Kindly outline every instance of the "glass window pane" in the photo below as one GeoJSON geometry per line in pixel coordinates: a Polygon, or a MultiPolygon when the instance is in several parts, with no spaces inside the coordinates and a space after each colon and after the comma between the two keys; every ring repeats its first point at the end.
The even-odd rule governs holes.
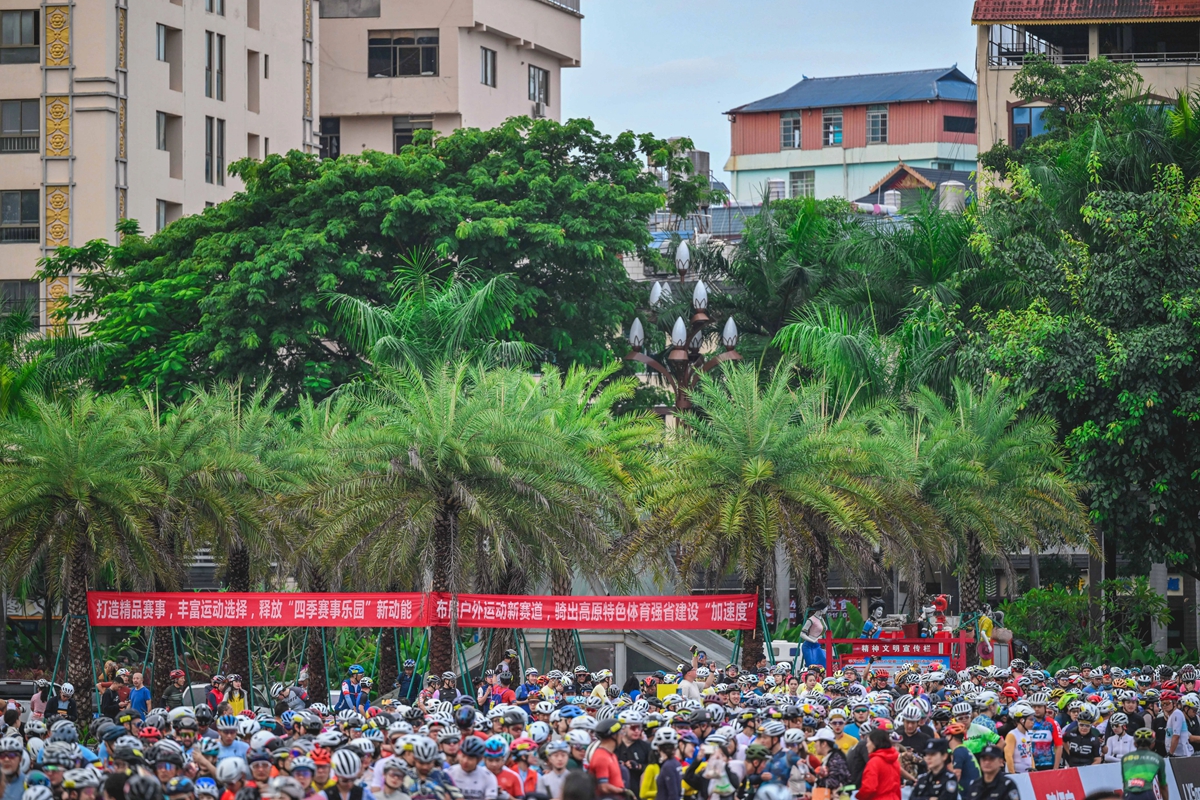
{"type": "Polygon", "coordinates": [[[35,23],[37,12],[33,11],[21,12],[21,43],[26,44],[33,44],[36,42],[35,33],[35,23]]]}
{"type": "Polygon", "coordinates": [[[25,191],[21,193],[21,215],[23,224],[36,225],[39,220],[39,191],[25,191]]]}
{"type": "Polygon", "coordinates": [[[5,101],[0,103],[0,133],[9,134],[21,133],[21,105],[19,101],[5,101]]]}
{"type": "Polygon", "coordinates": [[[396,55],[396,63],[395,74],[401,76],[414,76],[420,74],[420,52],[418,48],[414,47],[397,48],[396,55]]]}
{"type": "Polygon", "coordinates": [[[1034,108],[1029,109],[1031,120],[1031,136],[1036,136],[1045,133],[1045,126],[1043,119],[1044,108],[1034,108]]]}
{"type": "Polygon", "coordinates": [[[425,75],[436,75],[438,71],[438,50],[436,46],[434,47],[425,47],[421,48],[421,73],[425,75]]]}
{"type": "Polygon", "coordinates": [[[28,134],[37,134],[39,130],[40,110],[40,102],[37,100],[28,100],[22,102],[22,132],[28,134]]]}
{"type": "Polygon", "coordinates": [[[15,191],[9,192],[0,192],[0,224],[11,225],[15,225],[20,224],[20,193],[15,191]]]}
{"type": "Polygon", "coordinates": [[[18,12],[2,12],[0,15],[0,44],[9,45],[16,45],[20,43],[20,16],[18,12]]]}
{"type": "Polygon", "coordinates": [[[372,77],[392,77],[392,52],[390,46],[373,46],[368,48],[368,75],[372,77]]]}
{"type": "Polygon", "coordinates": [[[1030,120],[1030,108],[1014,108],[1012,112],[1013,114],[1013,122],[1019,124],[1027,124],[1030,120]]]}

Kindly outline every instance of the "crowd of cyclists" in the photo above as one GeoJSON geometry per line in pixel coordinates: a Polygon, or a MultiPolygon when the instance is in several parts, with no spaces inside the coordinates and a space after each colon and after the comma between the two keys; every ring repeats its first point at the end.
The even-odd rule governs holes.
{"type": "Polygon", "coordinates": [[[1170,800],[1164,759],[1190,756],[1200,743],[1196,668],[1082,666],[1047,672],[1037,662],[951,671],[913,664],[897,669],[794,670],[787,662],[750,672],[731,664],[721,668],[696,652],[673,673],[660,672],[616,686],[611,670],[522,671],[512,650],[501,664],[479,676],[471,693],[453,672],[421,676],[409,660],[393,688],[379,699],[360,665],[352,665],[333,706],[309,701],[305,680],[269,687],[270,704],[253,705],[238,675],[214,676],[203,702],[189,691],[183,672],[172,673],[170,687],[154,704],[140,674],[114,669],[104,678],[99,711],[93,719],[80,719],[72,685],[41,683],[30,709],[9,702],[0,743],[1,800],[532,800],[610,800],[824,800],[853,795],[862,800],[1018,800],[1013,774],[1119,762],[1127,800],[1170,800]]]}

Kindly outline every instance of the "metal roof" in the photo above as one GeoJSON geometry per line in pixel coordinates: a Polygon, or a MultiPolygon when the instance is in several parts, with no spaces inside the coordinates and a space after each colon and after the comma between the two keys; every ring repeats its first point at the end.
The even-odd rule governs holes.
{"type": "Polygon", "coordinates": [[[969,171],[943,170],[921,167],[915,167],[902,162],[872,187],[871,192],[855,201],[865,203],[882,203],[884,192],[896,186],[906,175],[914,177],[921,187],[901,189],[902,205],[910,205],[921,193],[936,191],[936,187],[947,181],[953,180],[963,183],[969,196],[974,196],[976,189],[975,174],[969,171]]]}
{"type": "Polygon", "coordinates": [[[1082,23],[1096,21],[1117,21],[1128,22],[1161,20],[1200,19],[1200,0],[975,0],[972,18],[974,24],[989,24],[1011,22],[1082,23]]]}
{"type": "Polygon", "coordinates": [[[940,99],[956,101],[976,102],[977,85],[955,66],[949,68],[861,75],[818,78],[805,77],[798,83],[778,94],[740,106],[727,113],[776,111],[940,99]]]}

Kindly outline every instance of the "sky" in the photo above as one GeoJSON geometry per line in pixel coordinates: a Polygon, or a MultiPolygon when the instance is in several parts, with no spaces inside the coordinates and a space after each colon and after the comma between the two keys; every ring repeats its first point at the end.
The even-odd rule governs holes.
{"type": "Polygon", "coordinates": [[[782,91],[807,76],[817,77],[954,66],[974,79],[975,30],[970,23],[972,0],[822,0],[582,0],[582,67],[562,70],[563,118],[588,117],[606,134],[625,130],[691,138],[698,149],[709,151],[716,178],[728,181],[723,166],[729,154],[729,126],[724,111],[782,91]]]}

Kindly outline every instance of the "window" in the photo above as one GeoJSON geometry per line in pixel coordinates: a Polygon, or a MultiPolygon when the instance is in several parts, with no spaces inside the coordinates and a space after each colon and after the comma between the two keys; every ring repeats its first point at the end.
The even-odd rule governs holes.
{"type": "Polygon", "coordinates": [[[781,149],[800,149],[802,144],[801,129],[801,113],[797,111],[786,111],[781,113],[780,122],[781,149]]]}
{"type": "Polygon", "coordinates": [[[156,231],[161,231],[166,227],[167,221],[167,202],[159,198],[156,202],[156,231]]]}
{"type": "Polygon", "coordinates": [[[320,146],[320,157],[324,159],[337,158],[340,154],[340,117],[321,117],[320,122],[319,134],[320,146]]]}
{"type": "Polygon", "coordinates": [[[215,13],[223,16],[225,13],[225,0],[205,0],[206,12],[215,13]]]}
{"type": "Polygon", "coordinates": [[[247,8],[246,23],[248,28],[257,30],[260,29],[260,0],[247,0],[247,8]]]}
{"type": "Polygon", "coordinates": [[[0,101],[0,153],[38,153],[39,141],[40,100],[10,100],[0,101]]]}
{"type": "Polygon", "coordinates": [[[40,192],[36,190],[25,190],[21,191],[0,191],[0,242],[39,242],[39,218],[40,192]]]}
{"type": "Polygon", "coordinates": [[[158,61],[166,62],[168,60],[167,51],[167,27],[162,24],[156,24],[156,57],[158,61]]]}
{"type": "MultiPolygon", "coordinates": [[[[164,25],[157,25],[156,48],[156,55],[159,61],[164,62],[168,65],[168,72],[169,88],[174,91],[183,91],[182,67],[183,55],[182,30],[164,25]]],[[[206,95],[211,96],[207,90],[206,95]]]]}
{"type": "Polygon", "coordinates": [[[497,55],[496,51],[486,48],[481,47],[481,68],[480,79],[482,84],[493,88],[497,86],[496,77],[496,63],[497,55]]]}
{"type": "Polygon", "coordinates": [[[215,34],[209,31],[205,33],[205,96],[210,98],[213,97],[213,79],[215,52],[215,34]]]}
{"type": "Polygon", "coordinates": [[[843,114],[841,108],[825,109],[823,113],[822,140],[824,146],[841,146],[843,139],[843,114]]]}
{"type": "Polygon", "coordinates": [[[373,77],[438,76],[438,55],[439,33],[437,29],[417,30],[371,31],[368,35],[368,75],[373,77]]]}
{"type": "Polygon", "coordinates": [[[161,111],[156,113],[156,148],[161,151],[168,151],[167,138],[167,115],[161,111]]]}
{"type": "Polygon", "coordinates": [[[270,67],[269,54],[263,54],[263,79],[269,79],[270,67]]]}
{"type": "Polygon", "coordinates": [[[0,282],[0,314],[11,314],[15,312],[27,312],[32,315],[36,315],[40,298],[39,289],[39,282],[34,280],[5,280],[0,282]]]}
{"type": "Polygon", "coordinates": [[[214,151],[215,119],[208,115],[205,119],[205,183],[213,183],[214,151]]]}
{"type": "Polygon", "coordinates": [[[225,49],[226,37],[221,34],[216,34],[216,56],[215,67],[216,99],[222,101],[225,99],[225,49]]]}
{"type": "Polygon", "coordinates": [[[943,132],[970,133],[976,133],[976,118],[970,117],[945,115],[943,118],[943,132]]]}
{"type": "Polygon", "coordinates": [[[888,139],[888,105],[869,105],[867,109],[866,123],[867,127],[867,143],[886,143],[888,139]]]}
{"type": "Polygon", "coordinates": [[[319,17],[324,18],[380,18],[380,0],[321,0],[319,7],[319,17]]]}
{"type": "Polygon", "coordinates": [[[1011,110],[1012,145],[1015,149],[1021,147],[1028,138],[1039,135],[1045,132],[1045,128],[1042,118],[1043,113],[1045,109],[1040,107],[1018,107],[1011,110]]]}
{"type": "Polygon", "coordinates": [[[0,64],[37,64],[40,58],[38,28],[38,11],[34,10],[0,11],[0,64]]]}
{"type": "Polygon", "coordinates": [[[954,171],[954,162],[950,161],[935,161],[931,162],[931,169],[946,171],[954,171]]]}
{"type": "Polygon", "coordinates": [[[432,117],[417,117],[397,116],[393,118],[394,138],[394,153],[399,153],[404,146],[413,143],[414,131],[432,129],[432,117]]]}
{"type": "Polygon", "coordinates": [[[548,105],[550,104],[550,71],[531,65],[529,67],[529,100],[539,102],[548,105]]]}
{"type": "Polygon", "coordinates": [[[789,173],[790,194],[791,198],[811,197],[815,196],[815,170],[804,170],[789,173]]]}
{"type": "Polygon", "coordinates": [[[264,141],[263,153],[264,157],[269,156],[270,154],[270,141],[269,137],[264,137],[263,141],[264,141]]]}
{"type": "Polygon", "coordinates": [[[219,185],[225,185],[226,163],[226,121],[222,119],[216,119],[216,183],[219,185]]]}

